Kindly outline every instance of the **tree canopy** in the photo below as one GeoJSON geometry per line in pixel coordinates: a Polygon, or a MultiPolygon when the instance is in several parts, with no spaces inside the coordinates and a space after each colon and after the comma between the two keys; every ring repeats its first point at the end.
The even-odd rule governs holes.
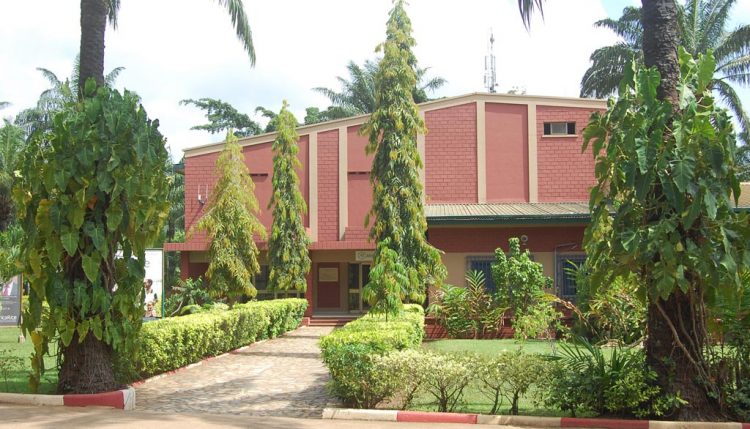
{"type": "Polygon", "coordinates": [[[373,187],[373,204],[365,222],[367,226],[373,218],[370,236],[377,244],[369,282],[362,294],[373,307],[371,311],[393,314],[398,312],[402,301],[407,300],[422,302],[428,285],[440,286],[447,275],[438,251],[426,241],[427,226],[422,203],[423,188],[418,173],[423,166],[416,144],[417,133],[427,131],[414,100],[412,88],[416,85],[416,58],[412,51],[415,41],[411,35],[411,23],[404,9],[404,1],[396,0],[387,21],[386,41],[377,48],[385,53],[374,76],[375,107],[372,114],[359,132],[369,135],[369,142],[366,149],[369,154],[374,154],[370,180],[373,187]]]}

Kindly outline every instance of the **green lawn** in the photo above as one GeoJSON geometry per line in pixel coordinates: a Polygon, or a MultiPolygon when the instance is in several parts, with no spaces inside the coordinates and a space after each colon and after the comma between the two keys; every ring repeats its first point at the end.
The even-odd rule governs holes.
{"type": "MultiPolygon", "coordinates": [[[[20,329],[12,327],[4,327],[0,329],[0,358],[9,355],[21,357],[24,359],[24,369],[15,371],[9,373],[7,381],[3,378],[4,374],[0,373],[0,392],[30,393],[28,382],[31,368],[30,363],[30,359],[33,349],[33,345],[29,339],[23,343],[18,343],[18,338],[20,334],[20,329]]],[[[55,369],[55,357],[45,357],[45,365],[47,369],[52,368],[43,375],[39,393],[54,393],[57,381],[57,375],[55,369]]]]}
{"type": "Polygon", "coordinates": [[[553,349],[555,342],[540,340],[517,341],[512,339],[481,340],[461,339],[429,341],[423,342],[423,347],[431,351],[442,352],[454,352],[458,353],[469,352],[488,355],[493,355],[503,351],[510,351],[518,349],[523,349],[526,353],[547,354],[553,354],[553,349]]]}

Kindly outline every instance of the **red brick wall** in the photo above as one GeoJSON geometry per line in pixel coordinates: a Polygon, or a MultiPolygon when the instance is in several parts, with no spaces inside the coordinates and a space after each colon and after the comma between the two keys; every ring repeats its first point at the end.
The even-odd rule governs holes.
{"type": "Polygon", "coordinates": [[[581,225],[566,225],[562,226],[525,226],[496,228],[484,227],[429,227],[429,242],[437,248],[445,252],[465,252],[490,253],[499,247],[507,250],[509,238],[524,235],[528,236],[527,247],[531,252],[552,252],[556,246],[565,243],[576,243],[580,250],[583,237],[585,226],[581,225]]]}
{"type": "Polygon", "coordinates": [[[425,142],[426,192],[428,203],[452,202],[473,203],[477,202],[477,164],[476,141],[476,102],[462,105],[426,112],[425,120],[428,131],[425,142]]]}
{"type": "Polygon", "coordinates": [[[338,129],[318,134],[318,241],[336,241],[339,237],[339,221],[338,217],[339,203],[339,184],[338,129]]]}
{"type": "MultiPolygon", "coordinates": [[[[207,191],[211,195],[215,182],[213,175],[215,168],[215,163],[219,153],[211,153],[203,155],[185,158],[185,184],[184,188],[185,222],[186,233],[199,219],[203,213],[202,207],[198,201],[198,195],[200,194],[205,202],[207,191]]],[[[201,242],[205,241],[205,233],[201,232],[192,236],[189,242],[201,242]]]]}
{"type": "Polygon", "coordinates": [[[582,135],[583,128],[587,125],[592,109],[579,108],[537,106],[538,197],[540,202],[557,202],[588,201],[590,188],[595,184],[594,175],[594,160],[590,149],[585,153],[581,153],[583,140],[582,135]],[[543,137],[544,122],[575,122],[577,137],[543,137]]]}

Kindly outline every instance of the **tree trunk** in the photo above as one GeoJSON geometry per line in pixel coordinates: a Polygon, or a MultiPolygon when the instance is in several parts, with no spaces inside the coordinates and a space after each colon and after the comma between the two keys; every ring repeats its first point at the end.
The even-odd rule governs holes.
{"type": "Polygon", "coordinates": [[[94,78],[99,86],[103,85],[104,81],[104,64],[105,34],[108,11],[108,6],[106,0],[81,0],[81,13],[80,17],[81,35],[79,57],[79,94],[82,94],[85,83],[88,78],[94,78]]]}
{"type": "MultiPolygon", "coordinates": [[[[676,394],[690,403],[681,407],[672,418],[683,420],[721,419],[721,408],[718,402],[708,397],[708,368],[702,356],[707,345],[705,316],[702,310],[703,299],[698,286],[694,285],[693,298],[677,289],[667,300],[658,299],[648,305],[648,334],[646,342],[647,363],[657,372],[660,384],[666,392],[676,394]]],[[[657,98],[671,102],[674,109],[678,108],[678,99],[677,85],[680,75],[677,51],[679,32],[677,20],[677,8],[674,0],[642,0],[641,22],[643,27],[643,41],[644,62],[647,67],[656,67],[662,78],[657,93],[657,98]]]]}
{"type": "Polygon", "coordinates": [[[681,420],[720,420],[722,416],[720,404],[708,396],[709,387],[705,381],[709,374],[709,369],[702,357],[708,341],[706,337],[706,321],[699,300],[695,298],[691,301],[690,297],[678,290],[665,301],[660,299],[648,306],[648,333],[646,343],[647,362],[656,372],[659,378],[659,384],[669,393],[677,395],[688,403],[680,408],[675,416],[669,416],[681,420]]]}
{"type": "Polygon", "coordinates": [[[64,349],[57,390],[59,394],[74,393],[98,393],[116,390],[121,387],[116,381],[112,364],[112,348],[89,332],[83,342],[79,344],[79,338],[76,332],[69,346],[64,349]]]}
{"type": "Polygon", "coordinates": [[[657,93],[658,98],[670,101],[675,108],[678,104],[677,84],[679,80],[679,68],[677,50],[679,33],[677,18],[677,8],[674,0],[642,0],[641,20],[643,28],[643,42],[644,62],[647,67],[656,67],[661,76],[661,83],[657,93]]]}

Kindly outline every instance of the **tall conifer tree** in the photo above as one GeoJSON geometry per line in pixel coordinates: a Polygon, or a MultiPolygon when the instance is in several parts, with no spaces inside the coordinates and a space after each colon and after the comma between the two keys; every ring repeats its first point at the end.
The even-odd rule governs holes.
{"type": "Polygon", "coordinates": [[[411,35],[411,23],[404,9],[404,0],[396,0],[387,23],[387,39],[376,49],[384,54],[375,77],[376,108],[361,132],[369,135],[368,154],[374,154],[371,178],[373,189],[373,205],[367,217],[366,224],[373,216],[374,220],[369,237],[377,242],[374,263],[364,295],[373,307],[372,311],[388,314],[398,313],[404,300],[423,302],[427,285],[440,285],[447,274],[438,251],[426,241],[427,225],[422,202],[423,189],[419,177],[419,171],[423,166],[416,144],[417,133],[427,131],[413,99],[413,89],[416,84],[416,58],[412,51],[415,41],[411,35]]]}
{"type": "Polygon", "coordinates": [[[278,134],[272,146],[274,152],[272,185],[273,189],[269,209],[273,208],[273,222],[271,236],[269,240],[269,258],[270,266],[269,287],[274,290],[286,290],[293,289],[306,291],[306,277],[311,265],[308,249],[309,241],[303,222],[303,216],[307,211],[306,203],[300,191],[300,180],[295,170],[301,168],[301,164],[297,157],[299,149],[297,142],[299,137],[295,129],[297,124],[296,119],[288,109],[288,105],[285,100],[281,112],[274,119],[278,134]]]}
{"type": "Polygon", "coordinates": [[[209,256],[210,261],[206,275],[210,283],[209,292],[217,298],[227,298],[231,304],[243,295],[254,297],[257,293],[253,283],[254,275],[259,272],[258,251],[254,236],[265,239],[266,235],[265,229],[258,219],[259,205],[254,193],[254,185],[240,147],[234,134],[230,131],[227,136],[225,147],[216,161],[216,173],[218,179],[206,206],[206,213],[191,230],[191,234],[197,231],[205,231],[210,239],[209,256]]]}

